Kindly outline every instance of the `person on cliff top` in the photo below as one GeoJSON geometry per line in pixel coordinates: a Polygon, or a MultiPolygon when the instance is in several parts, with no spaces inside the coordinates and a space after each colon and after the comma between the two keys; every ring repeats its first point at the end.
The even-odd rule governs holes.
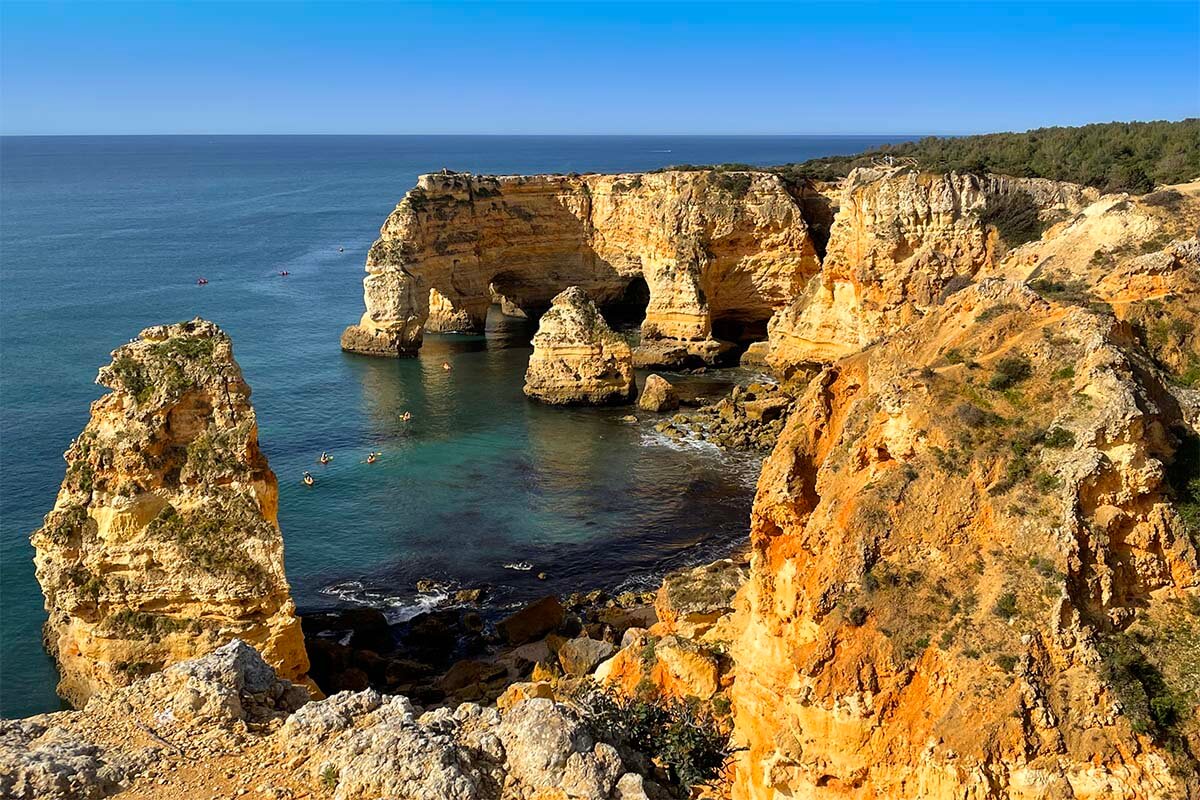
{"type": "Polygon", "coordinates": [[[313,477],[307,470],[303,472],[302,480],[305,485],[310,487],[315,484],[315,480],[313,477]]]}

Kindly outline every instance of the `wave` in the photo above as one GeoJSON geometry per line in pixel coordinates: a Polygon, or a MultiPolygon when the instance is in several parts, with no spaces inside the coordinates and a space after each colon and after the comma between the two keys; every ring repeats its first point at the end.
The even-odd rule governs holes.
{"type": "Polygon", "coordinates": [[[366,586],[361,581],[349,580],[332,584],[319,590],[319,594],[354,604],[379,609],[390,624],[406,622],[423,613],[434,610],[451,598],[448,592],[440,590],[422,594],[402,596],[366,586]]]}

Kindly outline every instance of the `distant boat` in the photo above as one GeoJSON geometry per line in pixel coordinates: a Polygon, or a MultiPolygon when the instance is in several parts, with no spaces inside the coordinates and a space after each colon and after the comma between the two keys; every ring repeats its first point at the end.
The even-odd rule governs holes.
{"type": "Polygon", "coordinates": [[[290,271],[284,270],[277,273],[281,276],[286,276],[290,275],[290,271]]]}
{"type": "Polygon", "coordinates": [[[344,248],[343,247],[339,247],[338,250],[339,253],[344,252],[344,248]]]}
{"type": "Polygon", "coordinates": [[[197,281],[197,285],[207,285],[209,280],[203,277],[200,277],[197,281]]]}

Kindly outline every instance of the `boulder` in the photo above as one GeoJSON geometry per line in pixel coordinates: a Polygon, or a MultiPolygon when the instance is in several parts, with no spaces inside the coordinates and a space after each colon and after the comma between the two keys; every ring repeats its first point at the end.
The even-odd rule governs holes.
{"type": "Polygon", "coordinates": [[[534,348],[526,373],[525,394],[543,402],[560,405],[571,404],[605,405],[631,402],[636,395],[631,351],[627,342],[611,330],[586,292],[577,287],[570,287],[555,297],[551,307],[542,317],[532,343],[534,348]]]}
{"type": "Polygon", "coordinates": [[[554,630],[563,622],[564,610],[557,597],[551,595],[534,602],[500,621],[497,625],[497,631],[509,645],[519,645],[544,636],[554,630]]]}
{"type": "Polygon", "coordinates": [[[672,385],[664,378],[656,374],[650,374],[646,379],[638,400],[638,405],[642,410],[659,413],[679,408],[679,399],[672,385]]]}
{"type": "Polygon", "coordinates": [[[744,563],[730,559],[723,559],[712,563],[670,574],[664,580],[655,601],[655,607],[663,630],[676,633],[684,638],[695,638],[702,635],[715,624],[720,617],[731,612],[736,593],[746,580],[748,571],[744,563]]]}
{"type": "Polygon", "coordinates": [[[565,643],[558,650],[559,661],[565,673],[569,675],[584,675],[589,673],[603,660],[610,657],[616,650],[612,643],[589,638],[576,638],[565,643]]]}
{"type": "Polygon", "coordinates": [[[513,707],[526,700],[537,698],[556,699],[552,685],[546,681],[535,681],[533,682],[519,682],[510,685],[496,700],[496,706],[503,711],[513,707]]]}

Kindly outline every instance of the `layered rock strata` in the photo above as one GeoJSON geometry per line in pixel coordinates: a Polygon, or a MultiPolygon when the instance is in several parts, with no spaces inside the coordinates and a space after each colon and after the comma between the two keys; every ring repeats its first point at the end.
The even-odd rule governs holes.
{"type": "Polygon", "coordinates": [[[751,575],[735,620],[733,704],[736,734],[744,746],[733,797],[746,800],[804,797],[1041,798],[1182,798],[1198,794],[1195,652],[1200,652],[1200,606],[1197,396],[1170,383],[1122,322],[1107,313],[1045,299],[1023,284],[992,279],[962,290],[865,351],[836,362],[809,383],[763,471],[753,512],[751,575]]]}
{"type": "Polygon", "coordinates": [[[96,691],[127,684],[166,665],[204,653],[236,637],[252,642],[284,677],[299,681],[309,665],[283,566],[283,544],[277,521],[278,483],[257,443],[256,416],[228,337],[212,323],[198,320],[148,329],[113,353],[112,363],[100,370],[97,382],[113,390],[92,404],[90,421],[65,455],[67,472],[54,507],[33,537],[37,577],[46,599],[45,642],[61,669],[60,695],[79,706],[96,691]]]}
{"type": "Polygon", "coordinates": [[[364,292],[366,310],[360,322],[345,331],[342,348],[372,355],[411,355],[420,347],[423,330],[482,330],[489,306],[498,299],[535,317],[567,286],[580,286],[603,306],[645,304],[640,364],[717,360],[730,346],[721,340],[760,335],[774,311],[790,302],[818,267],[818,258],[801,209],[777,175],[704,171],[620,175],[478,176],[447,172],[422,176],[389,217],[368,256],[364,292]]]}
{"type": "Polygon", "coordinates": [[[959,174],[934,175],[905,169],[855,169],[843,184],[821,271],[771,323],[769,365],[782,372],[805,362],[828,362],[854,352],[903,325],[913,322],[940,302],[945,293],[968,283],[980,272],[996,265],[1008,250],[1038,236],[1044,227],[1078,212],[1098,195],[1094,190],[1045,180],[959,174]]]}
{"type": "Polygon", "coordinates": [[[527,396],[548,403],[560,405],[573,404],[601,405],[632,402],[636,395],[631,347],[624,339],[612,331],[587,293],[578,287],[570,287],[555,297],[550,308],[541,318],[526,372],[524,391],[527,396]]]}

